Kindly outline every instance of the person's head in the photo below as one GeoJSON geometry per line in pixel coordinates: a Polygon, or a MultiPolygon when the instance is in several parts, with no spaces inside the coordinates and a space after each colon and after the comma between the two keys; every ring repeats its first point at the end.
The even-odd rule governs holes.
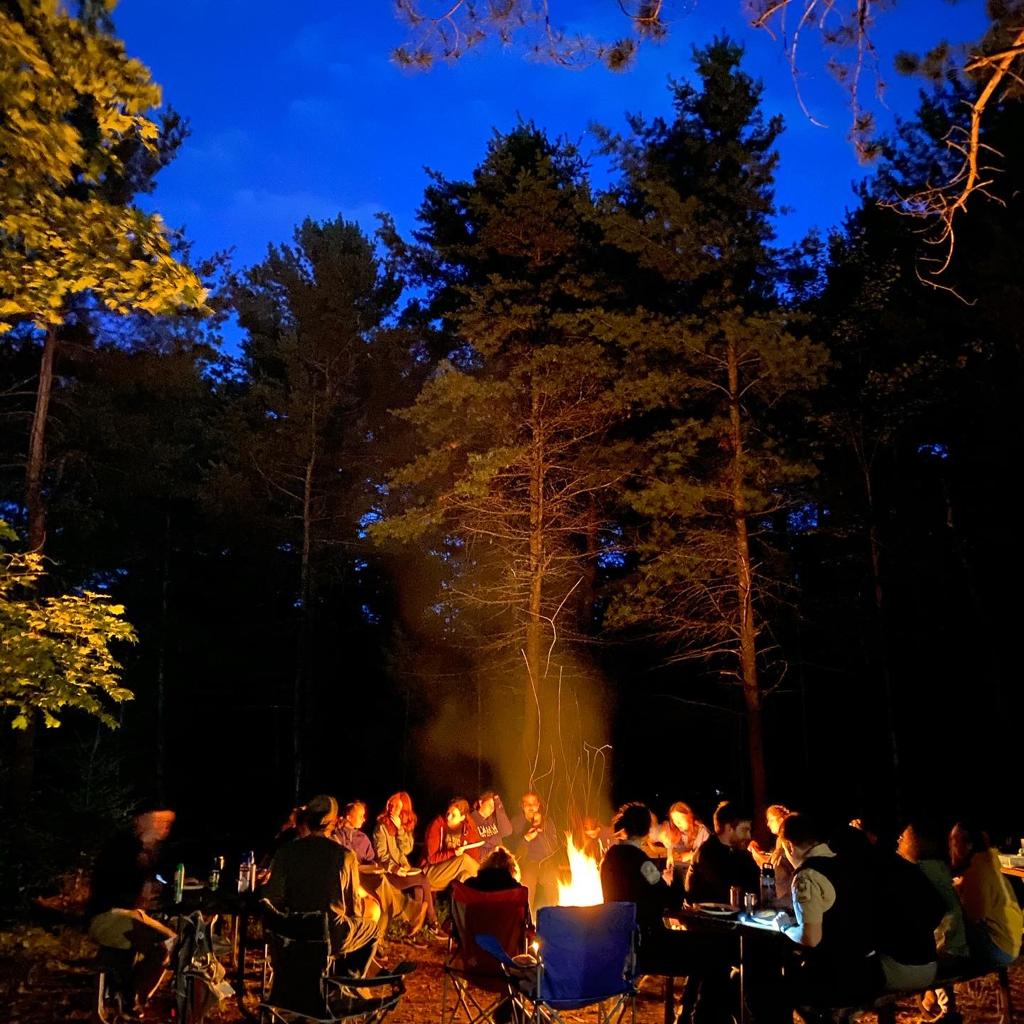
{"type": "Polygon", "coordinates": [[[953,872],[957,874],[963,871],[969,866],[972,859],[975,854],[989,849],[991,844],[987,833],[973,822],[961,822],[955,824],[949,835],[949,853],[953,872]]]}
{"type": "Polygon", "coordinates": [[[301,820],[313,834],[329,834],[334,828],[337,822],[339,810],[337,802],[334,797],[326,794],[319,794],[308,801],[302,812],[301,820]]]}
{"type": "Polygon", "coordinates": [[[516,858],[505,846],[498,846],[487,855],[481,865],[481,870],[506,870],[518,883],[521,879],[520,869],[516,858]]]}
{"type": "Polygon", "coordinates": [[[916,864],[923,860],[935,860],[946,861],[948,857],[948,841],[938,828],[928,821],[915,820],[908,823],[898,837],[897,852],[905,859],[916,864]]]}
{"type": "Polygon", "coordinates": [[[136,834],[144,846],[152,846],[162,842],[167,839],[175,820],[175,812],[160,802],[150,801],[138,805],[134,817],[134,826],[136,834]]]}
{"type": "Polygon", "coordinates": [[[730,801],[722,801],[714,811],[713,822],[716,835],[722,844],[731,847],[744,849],[749,845],[751,837],[752,817],[749,811],[730,801]]]}
{"type": "Polygon", "coordinates": [[[460,797],[456,797],[449,802],[445,816],[445,820],[448,828],[453,831],[462,828],[466,818],[469,813],[469,805],[467,799],[460,797]]]}
{"type": "Polygon", "coordinates": [[[780,804],[769,805],[766,811],[766,823],[770,833],[777,837],[783,820],[792,813],[788,808],[780,804]]]}
{"type": "Polygon", "coordinates": [[[366,804],[362,801],[357,800],[346,804],[344,810],[343,815],[345,823],[348,827],[356,829],[362,828],[365,823],[367,814],[366,804]]]}
{"type": "Polygon", "coordinates": [[[542,813],[542,806],[540,798],[537,793],[530,791],[523,795],[521,803],[521,808],[525,818],[531,822],[537,819],[542,813]]]}
{"type": "Polygon", "coordinates": [[[414,830],[417,820],[410,795],[404,791],[398,791],[390,796],[386,802],[384,812],[380,815],[380,820],[390,820],[393,814],[399,816],[401,827],[405,830],[410,832],[414,830]]]}
{"type": "Polygon", "coordinates": [[[696,819],[694,813],[689,805],[682,801],[677,801],[670,806],[668,816],[670,824],[680,833],[688,835],[696,831],[696,819]]]}
{"type": "Polygon", "coordinates": [[[784,853],[792,866],[797,869],[806,859],[811,849],[825,840],[825,835],[819,826],[808,814],[794,813],[784,818],[780,826],[779,839],[784,853]]]}
{"type": "Polygon", "coordinates": [[[488,790],[481,793],[478,797],[475,804],[476,811],[485,819],[490,817],[494,814],[495,808],[495,792],[488,790]]]}
{"type": "Polygon", "coordinates": [[[631,802],[623,805],[619,808],[613,820],[613,829],[630,840],[643,839],[649,835],[652,824],[652,814],[648,806],[640,802],[631,802]]]}

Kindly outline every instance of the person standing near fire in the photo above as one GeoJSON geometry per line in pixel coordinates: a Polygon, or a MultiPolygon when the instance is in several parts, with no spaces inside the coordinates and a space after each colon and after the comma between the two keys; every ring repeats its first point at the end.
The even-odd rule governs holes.
{"type": "Polygon", "coordinates": [[[559,832],[556,826],[544,812],[539,795],[532,791],[524,794],[521,801],[521,812],[512,819],[512,830],[509,845],[520,866],[522,882],[529,890],[531,916],[535,919],[537,908],[557,903],[559,832]]]}

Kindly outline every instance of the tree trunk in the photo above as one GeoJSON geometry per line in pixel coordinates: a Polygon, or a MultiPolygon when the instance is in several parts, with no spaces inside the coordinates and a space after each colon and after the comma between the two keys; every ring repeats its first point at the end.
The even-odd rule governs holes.
{"type": "Polygon", "coordinates": [[[730,487],[735,540],[735,567],[739,618],[738,627],[740,675],[744,701],[754,812],[760,821],[767,806],[767,793],[763,725],[762,696],[758,677],[756,640],[758,632],[753,601],[753,577],[744,489],[742,412],[741,407],[738,355],[734,343],[728,342],[728,365],[729,407],[732,457],[730,487]]]}
{"type": "Polygon", "coordinates": [[[310,446],[304,474],[302,508],[303,531],[300,568],[299,607],[300,614],[296,653],[296,662],[293,689],[293,746],[294,796],[297,803],[301,798],[301,792],[305,779],[305,751],[304,734],[306,723],[308,653],[310,632],[311,558],[315,474],[318,450],[316,402],[314,398],[310,422],[310,446]]]}
{"type": "Polygon", "coordinates": [[[171,544],[171,513],[166,511],[161,574],[159,636],[157,655],[157,717],[156,740],[156,785],[158,799],[162,802],[167,800],[166,783],[166,770],[167,766],[166,747],[167,728],[166,715],[166,658],[168,623],[170,550],[171,544]]]}
{"type": "Polygon", "coordinates": [[[52,393],[55,361],[58,345],[57,329],[51,326],[46,330],[37,389],[36,402],[31,427],[26,475],[26,503],[28,522],[28,542],[31,550],[42,552],[46,535],[46,509],[43,494],[43,479],[46,455],[45,441],[49,407],[52,393]]]}
{"type": "Polygon", "coordinates": [[[534,430],[530,484],[529,584],[526,629],[526,673],[525,714],[523,740],[529,775],[529,788],[534,788],[536,774],[541,761],[546,705],[542,663],[542,614],[544,563],[544,445],[539,423],[539,395],[535,386],[531,402],[531,420],[534,430]]]}
{"type": "MultiPolygon", "coordinates": [[[[46,536],[46,510],[43,487],[46,454],[45,441],[49,407],[52,394],[55,363],[58,345],[57,328],[51,325],[45,332],[34,412],[31,427],[25,479],[25,497],[28,525],[28,546],[32,551],[42,552],[46,536]]],[[[37,716],[30,713],[26,729],[18,731],[14,738],[13,760],[10,785],[10,806],[15,813],[19,813],[27,807],[31,794],[34,776],[37,716]]]]}
{"type": "Polygon", "coordinates": [[[876,516],[871,462],[868,458],[863,445],[854,440],[854,448],[860,465],[864,487],[868,522],[868,536],[873,602],[876,617],[877,657],[885,707],[887,736],[889,748],[890,762],[893,774],[893,789],[898,810],[900,799],[900,760],[898,734],[896,722],[892,676],[890,667],[882,570],[882,550],[876,516]]]}

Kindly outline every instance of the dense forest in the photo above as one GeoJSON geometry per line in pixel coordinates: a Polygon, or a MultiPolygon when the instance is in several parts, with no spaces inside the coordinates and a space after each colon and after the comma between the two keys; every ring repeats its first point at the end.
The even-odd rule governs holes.
{"type": "MultiPolygon", "coordinates": [[[[794,247],[779,247],[773,186],[782,121],[768,110],[736,44],[721,38],[695,53],[694,68],[622,134],[600,133],[608,183],[591,181],[590,157],[531,121],[501,127],[465,181],[432,176],[412,235],[404,238],[385,215],[374,238],[346,220],[305,221],[250,268],[193,260],[186,244],[143,222],[136,203],[188,138],[176,114],[104,147],[102,117],[67,175],[5,176],[22,157],[2,138],[6,215],[28,236],[32,195],[79,204],[81,237],[107,224],[110,286],[83,270],[54,290],[46,261],[4,221],[0,362],[0,626],[4,639],[4,798],[3,875],[18,886],[46,877],[89,850],[138,797],[156,793],[178,809],[183,833],[228,850],[260,845],[297,799],[322,790],[375,803],[401,787],[430,809],[454,793],[536,786],[563,812],[604,814],[619,799],[690,800],[706,812],[718,796],[840,809],[979,811],[1000,835],[1014,826],[1010,793],[1023,702],[1011,649],[1021,572],[1011,481],[1024,456],[1021,423],[1024,277],[1024,105],[1011,94],[987,110],[983,143],[1002,156],[996,180],[960,222],[945,288],[922,284],[920,226],[898,199],[949,172],[945,133],[972,86],[952,74],[922,95],[920,110],[883,143],[876,170],[843,223],[794,247]],[[99,660],[69,662],[55,636],[99,660]]],[[[69,123],[94,123],[79,95],[69,123]]],[[[112,47],[101,19],[81,31],[112,47]]],[[[136,111],[147,108],[146,82],[135,75],[136,111]]]]}

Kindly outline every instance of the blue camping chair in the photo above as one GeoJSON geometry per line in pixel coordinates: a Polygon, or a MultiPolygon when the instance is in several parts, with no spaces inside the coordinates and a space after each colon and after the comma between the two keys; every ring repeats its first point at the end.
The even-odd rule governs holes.
{"type": "Polygon", "coordinates": [[[478,936],[478,944],[501,962],[511,980],[518,981],[519,991],[532,1003],[534,1021],[561,1021],[560,1013],[597,1004],[599,1021],[621,1022],[628,1008],[635,1024],[636,1008],[634,941],[636,926],[636,908],[634,903],[617,902],[590,907],[546,907],[538,912],[537,932],[538,958],[535,972],[517,965],[490,936],[478,936]]]}

